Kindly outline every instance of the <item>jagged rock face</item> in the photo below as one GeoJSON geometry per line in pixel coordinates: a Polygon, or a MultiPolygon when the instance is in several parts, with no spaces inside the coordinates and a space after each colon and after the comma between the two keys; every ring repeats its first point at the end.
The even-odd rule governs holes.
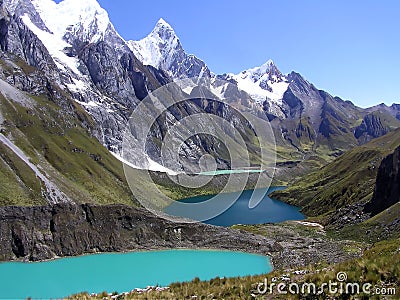
{"type": "Polygon", "coordinates": [[[383,126],[381,121],[379,117],[373,114],[369,114],[364,117],[364,118],[361,124],[357,127],[356,126],[355,132],[354,134],[357,139],[362,139],[367,143],[368,139],[375,138],[381,136],[385,134],[389,131],[389,129],[383,126]]]}
{"type": "Polygon", "coordinates": [[[52,79],[56,80],[60,80],[60,75],[56,73],[57,67],[53,61],[47,49],[34,33],[18,18],[14,18],[12,23],[10,24],[9,31],[8,41],[6,51],[17,55],[23,58],[28,64],[33,66],[41,70],[47,74],[51,75],[52,79]]]}
{"type": "Polygon", "coordinates": [[[393,112],[393,114],[396,118],[400,120],[400,104],[394,104],[396,103],[392,104],[391,108],[393,112]]]}
{"type": "Polygon", "coordinates": [[[132,80],[134,77],[133,73],[134,71],[132,67],[128,65],[122,65],[117,54],[112,46],[105,42],[97,42],[99,43],[89,45],[82,50],[79,57],[85,65],[88,72],[87,72],[95,86],[108,95],[113,95],[115,100],[120,104],[127,108],[132,108],[137,100],[137,93],[142,100],[148,93],[144,80],[144,76],[139,77],[138,80],[132,80]],[[135,87],[138,90],[136,95],[135,87]]]}
{"type": "Polygon", "coordinates": [[[8,28],[10,21],[10,17],[8,11],[4,8],[4,4],[3,0],[0,0],[0,47],[2,51],[6,51],[6,44],[8,32],[8,28]]]}
{"type": "Polygon", "coordinates": [[[365,206],[365,211],[373,214],[371,215],[376,215],[400,201],[400,146],[391,154],[382,160],[378,171],[375,188],[372,200],[365,206]]]}
{"type": "MultiPolygon", "coordinates": [[[[89,16],[83,16],[81,8],[72,7],[71,25],[63,20],[58,26],[55,17],[50,13],[63,16],[67,6],[76,0],[67,0],[57,5],[51,1],[49,8],[45,5],[46,0],[29,1],[23,0],[12,9],[13,16],[10,23],[2,26],[7,35],[4,39],[5,50],[19,56],[29,64],[37,68],[45,74],[44,80],[26,81],[21,77],[17,77],[18,88],[36,94],[47,93],[46,85],[50,82],[59,86],[72,100],[76,101],[86,109],[94,120],[96,125],[91,131],[107,148],[120,155],[124,129],[131,112],[149,92],[169,83],[170,79],[164,72],[152,66],[145,66],[137,59],[128,46],[114,30],[105,12],[97,4],[89,3],[89,16]],[[36,87],[36,91],[27,85],[27,81],[36,87]],[[84,17],[83,21],[73,21],[84,17]],[[53,48],[59,43],[61,48],[53,48]]],[[[166,112],[165,118],[158,121],[151,136],[159,140],[163,138],[169,122],[178,120],[186,115],[204,111],[211,108],[201,107],[202,102],[192,102],[184,107],[179,107],[173,112],[166,112]]],[[[211,75],[203,62],[197,66],[196,58],[185,54],[178,42],[178,60],[170,59],[164,63],[184,69],[175,72],[184,72],[189,75],[204,71],[207,76],[211,75]],[[180,63],[181,59],[187,59],[187,67],[180,63]],[[186,58],[179,56],[184,54],[186,58]]],[[[209,147],[214,143],[212,138],[198,137],[184,144],[182,152],[186,158],[195,159],[210,151],[219,156],[215,147],[209,147]]],[[[152,142],[147,147],[149,157],[159,162],[159,146],[152,142]]],[[[219,159],[222,167],[229,167],[224,160],[219,159]]],[[[162,33],[162,38],[167,39],[169,30],[162,33]]],[[[222,109],[216,113],[230,115],[222,109]]]]}
{"type": "Polygon", "coordinates": [[[220,248],[247,251],[265,254],[280,251],[282,247],[271,239],[225,228],[196,223],[192,224],[171,222],[157,217],[143,209],[119,205],[105,206],[83,205],[64,205],[34,207],[0,207],[0,231],[2,239],[0,246],[0,260],[26,259],[32,261],[50,259],[56,257],[80,255],[85,253],[125,251],[174,248],[180,247],[187,248],[220,248]]]}

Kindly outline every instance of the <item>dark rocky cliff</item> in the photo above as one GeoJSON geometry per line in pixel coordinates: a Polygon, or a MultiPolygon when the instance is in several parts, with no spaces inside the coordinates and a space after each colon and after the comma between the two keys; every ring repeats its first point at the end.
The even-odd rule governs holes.
{"type": "Polygon", "coordinates": [[[376,186],[374,192],[372,200],[368,203],[365,209],[373,215],[375,215],[381,212],[400,201],[400,146],[393,153],[384,158],[379,168],[376,182],[376,186]]]}
{"type": "Polygon", "coordinates": [[[175,223],[159,218],[143,209],[120,205],[99,206],[86,204],[80,205],[61,204],[53,206],[19,207],[0,207],[0,256],[1,260],[23,260],[36,261],[57,257],[78,255],[86,253],[141,250],[172,248],[215,248],[248,251],[265,254],[282,250],[281,246],[273,240],[241,231],[197,223],[190,224],[182,223],[175,223]]]}

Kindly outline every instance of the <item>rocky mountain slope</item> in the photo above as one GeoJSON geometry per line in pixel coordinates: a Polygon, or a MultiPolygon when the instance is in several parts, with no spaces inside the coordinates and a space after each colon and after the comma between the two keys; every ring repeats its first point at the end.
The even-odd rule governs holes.
{"type": "MultiPolygon", "coordinates": [[[[236,74],[214,75],[203,61],[185,52],[172,27],[161,19],[149,36],[138,42],[124,40],[116,31],[109,19],[106,11],[94,0],[87,1],[83,4],[76,0],[65,0],[58,4],[50,0],[0,0],[0,78],[3,82],[1,116],[4,177],[9,179],[9,186],[18,187],[18,197],[24,204],[38,203],[35,199],[52,203],[76,196],[83,185],[85,193],[79,201],[108,202],[110,197],[105,189],[99,187],[101,179],[112,186],[109,190],[125,203],[131,203],[132,199],[126,194],[123,176],[117,161],[107,150],[120,158],[124,130],[131,113],[148,94],[178,78],[200,77],[210,84],[210,98],[220,97],[221,102],[211,102],[198,94],[198,90],[171,86],[170,91],[181,97],[188,97],[190,92],[194,101],[187,101],[165,111],[153,126],[144,151],[132,151],[135,165],[141,168],[160,170],[162,142],[170,128],[186,116],[205,113],[222,117],[238,130],[245,142],[253,165],[260,165],[259,146],[254,142],[255,134],[246,120],[232,108],[252,113],[271,122],[277,146],[277,178],[286,181],[323,165],[355,146],[377,137],[399,126],[397,106],[362,109],[318,89],[297,73],[282,74],[273,62],[236,74]],[[40,183],[50,188],[33,189],[39,179],[23,178],[22,168],[29,174],[44,175],[40,183]],[[48,183],[43,178],[55,176],[63,180],[53,179],[48,183]],[[11,141],[14,150],[7,146],[11,141]],[[89,187],[91,181],[98,182],[89,187]],[[20,149],[25,155],[18,155],[20,149]],[[53,197],[53,190],[59,195],[53,197]]],[[[231,168],[225,147],[214,138],[206,135],[198,135],[182,143],[181,159],[185,162],[196,162],[206,153],[216,158],[218,168],[231,168]]],[[[8,188],[4,192],[5,203],[13,201],[8,188]]],[[[158,110],[154,103],[148,107],[150,113],[158,110]]]]}
{"type": "Polygon", "coordinates": [[[2,184],[0,188],[0,205],[29,205],[65,202],[105,203],[116,202],[132,205],[134,200],[126,183],[122,167],[119,161],[94,137],[98,131],[95,123],[89,114],[77,103],[70,98],[59,87],[48,80],[41,71],[27,64],[17,57],[1,54],[0,63],[3,77],[0,81],[0,150],[0,175],[2,184]],[[27,89],[34,88],[38,93],[32,94],[18,89],[6,82],[7,78],[13,78],[27,89]]]}
{"type": "MultiPolygon", "coordinates": [[[[138,60],[130,49],[130,44],[122,39],[115,30],[109,20],[107,14],[94,0],[86,2],[82,8],[76,0],[67,0],[57,5],[51,1],[9,0],[2,2],[3,20],[2,32],[5,33],[1,41],[3,53],[12,61],[16,57],[42,72],[46,79],[62,91],[68,97],[86,110],[93,120],[95,125],[91,133],[105,146],[117,156],[121,156],[123,133],[130,115],[134,108],[152,91],[170,82],[169,76],[163,71],[150,66],[145,66],[138,60]],[[60,17],[68,21],[56,23],[60,17]]],[[[168,128],[185,116],[197,113],[210,113],[228,116],[228,122],[236,122],[240,117],[226,105],[218,104],[216,108],[203,101],[191,101],[166,110],[154,125],[145,151],[137,152],[133,164],[141,168],[150,169],[160,169],[160,146],[168,128]]],[[[229,161],[223,159],[226,149],[210,146],[219,144],[211,138],[198,137],[184,143],[182,152],[186,159],[199,159],[205,152],[217,158],[220,168],[229,168],[229,161]]],[[[38,83],[32,91],[25,83],[14,82],[21,79],[5,72],[4,80],[19,89],[39,96],[40,92],[38,83]]],[[[188,97],[181,89],[172,87],[175,97],[188,97]]],[[[248,125],[239,120],[243,133],[248,125]]],[[[154,104],[149,109],[156,113],[157,108],[154,104]]],[[[248,130],[246,136],[251,138],[252,132],[248,130]]]]}

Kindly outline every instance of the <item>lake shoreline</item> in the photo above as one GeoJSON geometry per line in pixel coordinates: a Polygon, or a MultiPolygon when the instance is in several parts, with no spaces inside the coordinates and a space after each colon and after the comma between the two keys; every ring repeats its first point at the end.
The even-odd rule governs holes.
{"type": "Polygon", "coordinates": [[[108,205],[104,206],[85,204],[78,205],[72,204],[60,204],[52,206],[17,207],[16,206],[0,207],[0,231],[3,241],[0,245],[0,261],[41,261],[85,254],[158,250],[166,250],[175,248],[186,249],[227,250],[258,254],[269,256],[280,250],[280,246],[276,244],[274,240],[227,228],[198,223],[176,223],[160,218],[141,208],[122,205],[108,205]]]}
{"type": "Polygon", "coordinates": [[[235,225],[236,229],[221,227],[199,223],[175,223],[158,217],[141,208],[122,205],[108,205],[104,206],[84,204],[79,205],[71,204],[61,204],[53,206],[19,207],[0,207],[0,232],[2,239],[0,246],[0,261],[26,261],[37,262],[52,259],[100,253],[113,253],[177,249],[231,251],[235,251],[268,256],[274,269],[306,265],[317,260],[335,261],[344,260],[349,258],[334,241],[325,240],[321,242],[322,235],[307,234],[301,237],[294,233],[294,228],[299,228],[303,231],[306,226],[293,223],[249,225],[235,225]]]}
{"type": "Polygon", "coordinates": [[[69,258],[76,258],[89,256],[93,255],[112,254],[125,254],[134,253],[155,252],[176,250],[177,251],[209,251],[228,252],[232,252],[243,253],[261,256],[269,259],[272,267],[272,260],[270,255],[257,252],[254,252],[250,250],[247,251],[246,249],[242,250],[238,249],[238,250],[232,249],[234,250],[223,248],[206,248],[208,247],[190,248],[183,247],[179,248],[163,248],[162,247],[158,248],[142,249],[122,251],[100,252],[86,252],[81,254],[69,256],[57,256],[50,258],[41,260],[37,260],[33,261],[19,258],[5,261],[3,260],[0,261],[0,265],[3,263],[14,263],[32,264],[55,261],[60,259],[69,258]]]}
{"type": "Polygon", "coordinates": [[[203,280],[209,280],[216,277],[256,276],[271,272],[272,268],[269,258],[261,255],[232,251],[201,251],[189,249],[174,250],[121,253],[107,253],[65,258],[53,261],[49,263],[44,262],[28,264],[15,262],[0,264],[2,282],[6,285],[2,294],[7,298],[11,297],[24,298],[28,297],[37,298],[63,298],[69,295],[86,291],[90,293],[100,293],[105,290],[114,291],[130,291],[134,289],[145,289],[149,286],[168,286],[175,282],[184,282],[199,278],[203,280]],[[112,270],[118,270],[118,275],[113,274],[112,270]],[[13,278],[20,278],[17,282],[13,278]],[[43,282],[42,277],[47,278],[43,282]]]}

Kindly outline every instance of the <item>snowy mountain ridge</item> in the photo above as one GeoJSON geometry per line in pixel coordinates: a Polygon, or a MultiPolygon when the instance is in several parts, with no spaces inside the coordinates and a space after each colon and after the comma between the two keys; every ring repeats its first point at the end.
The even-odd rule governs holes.
{"type": "Polygon", "coordinates": [[[246,91],[257,103],[262,104],[266,101],[270,102],[272,111],[269,111],[280,117],[284,117],[277,106],[281,106],[284,93],[285,93],[289,86],[289,82],[286,76],[281,73],[272,60],[269,60],[261,66],[248,69],[238,74],[227,74],[227,79],[234,79],[240,89],[246,91]]]}
{"type": "Polygon", "coordinates": [[[87,0],[83,1],[77,0],[64,0],[59,3],[56,3],[52,0],[4,0],[8,11],[12,16],[20,6],[21,7],[33,6],[35,10],[40,16],[43,22],[51,33],[61,38],[65,37],[66,33],[77,34],[81,35],[83,39],[92,42],[96,42],[103,38],[108,26],[112,25],[109,19],[108,14],[99,4],[96,0],[87,0]]]}
{"type": "Polygon", "coordinates": [[[58,4],[51,0],[32,0],[32,3],[41,17],[47,28],[53,32],[57,36],[62,38],[67,33],[75,34],[79,33],[82,37],[82,39],[93,43],[103,39],[110,22],[107,12],[102,8],[96,0],[87,0],[83,1],[77,0],[65,0],[59,3],[58,4]]]}
{"type": "Polygon", "coordinates": [[[70,76],[75,89],[84,87],[82,74],[79,70],[79,61],[76,56],[68,53],[68,49],[72,49],[75,43],[80,43],[83,45],[89,43],[94,43],[104,40],[107,33],[111,32],[119,37],[109,19],[108,14],[99,4],[96,0],[88,0],[83,2],[79,0],[64,0],[57,4],[51,0],[5,0],[6,7],[11,15],[17,14],[23,22],[43,43],[61,72],[70,76]]]}
{"type": "MultiPolygon", "coordinates": [[[[154,28],[148,36],[138,41],[125,41],[115,30],[109,19],[108,14],[99,4],[96,0],[90,0],[83,2],[79,0],[64,0],[57,4],[52,0],[5,0],[12,14],[19,4],[27,3],[33,7],[47,29],[36,22],[30,14],[25,14],[21,16],[24,23],[36,34],[46,47],[61,71],[69,73],[68,68],[72,73],[72,82],[68,84],[71,89],[81,90],[86,88],[85,80],[79,70],[79,62],[75,55],[68,55],[65,49],[70,49],[78,43],[83,44],[94,43],[105,40],[106,36],[114,40],[116,48],[129,48],[144,65],[150,65],[165,72],[173,78],[177,79],[190,77],[211,78],[215,76],[209,69],[205,63],[194,55],[186,53],[177,35],[171,25],[160,17],[154,28]]],[[[282,98],[289,85],[285,76],[278,69],[270,59],[269,61],[259,67],[252,68],[237,74],[226,74],[224,79],[235,80],[239,88],[248,93],[258,105],[262,105],[265,101],[269,102],[269,112],[280,117],[285,117],[280,108],[282,104],[282,98]]]]}
{"type": "MultiPolygon", "coordinates": [[[[176,64],[181,65],[190,60],[196,61],[200,60],[192,54],[187,54],[183,48],[173,28],[162,17],[148,36],[138,41],[128,41],[129,46],[139,60],[145,65],[151,65],[154,67],[162,69],[174,78],[182,78],[189,74],[176,73],[176,64]]],[[[237,74],[230,73],[222,75],[225,80],[235,80],[239,88],[249,94],[255,102],[261,105],[266,101],[270,102],[270,112],[280,117],[285,117],[280,108],[283,96],[289,85],[288,78],[281,73],[272,60],[269,60],[261,66],[249,69],[237,74]]],[[[193,77],[215,76],[209,70],[203,61],[204,66],[195,73],[193,77]]]]}

